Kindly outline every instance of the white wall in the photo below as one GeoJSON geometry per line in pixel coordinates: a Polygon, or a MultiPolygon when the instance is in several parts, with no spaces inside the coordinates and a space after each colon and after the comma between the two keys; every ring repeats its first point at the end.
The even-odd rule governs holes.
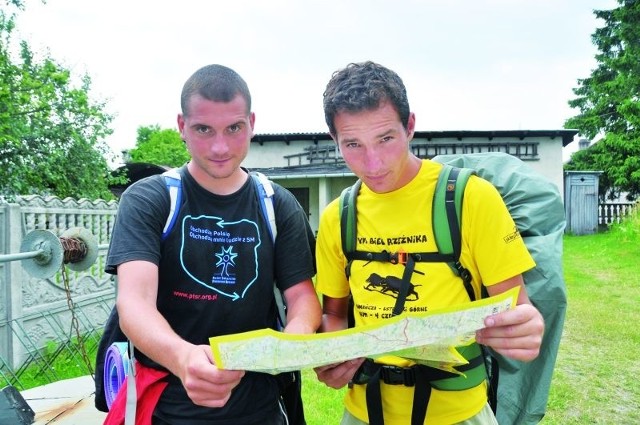
{"type": "MultiPolygon", "coordinates": [[[[537,143],[537,155],[535,159],[525,161],[531,168],[556,185],[560,196],[564,197],[563,151],[563,140],[561,136],[553,137],[533,135],[521,137],[496,137],[490,140],[486,137],[447,137],[427,139],[415,138],[412,143],[426,144],[485,145],[489,143],[537,143]]],[[[293,168],[288,170],[289,175],[282,177],[273,176],[273,179],[285,187],[309,187],[310,224],[315,232],[318,227],[320,213],[328,203],[339,195],[342,189],[355,181],[355,177],[343,176],[329,177],[331,166],[327,164],[328,172],[315,176],[303,168],[297,169],[293,168]]],[[[297,158],[287,162],[286,155],[298,154],[304,152],[304,148],[313,146],[314,142],[310,140],[295,140],[290,142],[278,141],[271,141],[261,144],[252,142],[249,154],[243,165],[249,168],[280,168],[299,165],[297,158]]],[[[320,140],[317,145],[328,145],[333,146],[333,140],[320,140]]],[[[305,156],[302,160],[302,165],[309,165],[305,156]]]]}

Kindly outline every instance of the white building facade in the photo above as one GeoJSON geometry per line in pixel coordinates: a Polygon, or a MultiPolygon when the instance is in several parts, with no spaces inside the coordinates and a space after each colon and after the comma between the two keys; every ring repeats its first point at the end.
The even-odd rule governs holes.
{"type": "MultiPolygon", "coordinates": [[[[292,192],[307,212],[314,232],[318,229],[320,213],[329,202],[337,197],[343,189],[354,182],[356,178],[345,165],[335,144],[328,133],[256,134],[251,143],[249,154],[243,165],[252,170],[259,170],[292,192]]],[[[563,171],[562,148],[572,142],[577,130],[504,130],[502,131],[416,131],[410,147],[419,158],[432,158],[438,155],[450,155],[483,152],[504,152],[520,158],[541,175],[555,184],[558,188],[559,193],[563,194],[564,176],[563,171]]]]}

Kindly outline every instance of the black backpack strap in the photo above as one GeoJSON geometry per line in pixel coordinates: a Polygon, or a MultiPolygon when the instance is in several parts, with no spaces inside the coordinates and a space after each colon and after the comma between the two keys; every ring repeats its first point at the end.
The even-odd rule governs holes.
{"type": "Polygon", "coordinates": [[[411,277],[412,277],[415,267],[415,263],[412,256],[409,256],[405,265],[401,281],[401,286],[391,315],[395,316],[399,315],[404,311],[404,306],[409,290],[411,277]]]}
{"type": "MultiPolygon", "coordinates": [[[[463,266],[460,261],[462,238],[460,226],[460,221],[461,213],[459,205],[461,205],[461,197],[458,205],[456,202],[456,197],[458,186],[458,179],[461,169],[456,167],[453,167],[447,180],[445,198],[445,205],[451,238],[451,242],[453,250],[453,255],[455,259],[454,266],[462,280],[466,291],[471,301],[476,299],[475,293],[471,284],[472,277],[468,269],[463,266]]],[[[464,193],[464,185],[459,191],[464,193]]]]}
{"type": "Polygon", "coordinates": [[[481,346],[482,350],[488,377],[487,382],[487,394],[488,402],[495,416],[497,412],[498,398],[499,372],[499,365],[497,357],[492,355],[488,347],[484,346],[481,346]]]}
{"type": "Polygon", "coordinates": [[[411,425],[423,425],[426,417],[426,413],[432,390],[432,386],[426,373],[424,368],[416,368],[416,384],[414,392],[414,398],[411,417],[411,425]]]}
{"type": "MultiPolygon", "coordinates": [[[[384,425],[382,402],[380,386],[380,381],[381,365],[372,362],[374,366],[365,390],[365,395],[368,413],[369,425],[384,425]]],[[[370,360],[366,359],[365,362],[370,360]]]]}

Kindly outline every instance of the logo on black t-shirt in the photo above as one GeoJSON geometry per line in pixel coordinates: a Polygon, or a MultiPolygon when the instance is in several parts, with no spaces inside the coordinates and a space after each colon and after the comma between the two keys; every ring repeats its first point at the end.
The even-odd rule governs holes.
{"type": "Polygon", "coordinates": [[[236,299],[244,297],[245,293],[257,279],[258,273],[258,248],[261,243],[258,226],[255,222],[248,220],[241,220],[233,222],[226,222],[221,218],[213,216],[185,216],[182,225],[182,244],[180,252],[181,265],[185,272],[196,282],[222,295],[236,299]]]}

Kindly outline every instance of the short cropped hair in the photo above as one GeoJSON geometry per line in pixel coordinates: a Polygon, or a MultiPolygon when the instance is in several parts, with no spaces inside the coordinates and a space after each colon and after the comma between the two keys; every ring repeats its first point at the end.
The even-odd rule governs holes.
{"type": "Polygon", "coordinates": [[[212,64],[203,67],[197,70],[184,84],[181,95],[181,105],[182,115],[188,116],[189,101],[195,95],[199,95],[208,100],[216,102],[231,102],[238,94],[242,96],[246,102],[248,115],[251,111],[251,96],[247,85],[243,78],[233,70],[222,65],[212,64]]]}
{"type": "Polygon", "coordinates": [[[334,119],[337,114],[341,112],[355,113],[378,108],[383,102],[389,101],[397,112],[405,129],[407,129],[410,110],[405,86],[401,78],[393,71],[381,65],[370,61],[358,63],[351,63],[344,68],[333,73],[323,95],[323,104],[326,122],[332,135],[336,135],[334,119]]]}

